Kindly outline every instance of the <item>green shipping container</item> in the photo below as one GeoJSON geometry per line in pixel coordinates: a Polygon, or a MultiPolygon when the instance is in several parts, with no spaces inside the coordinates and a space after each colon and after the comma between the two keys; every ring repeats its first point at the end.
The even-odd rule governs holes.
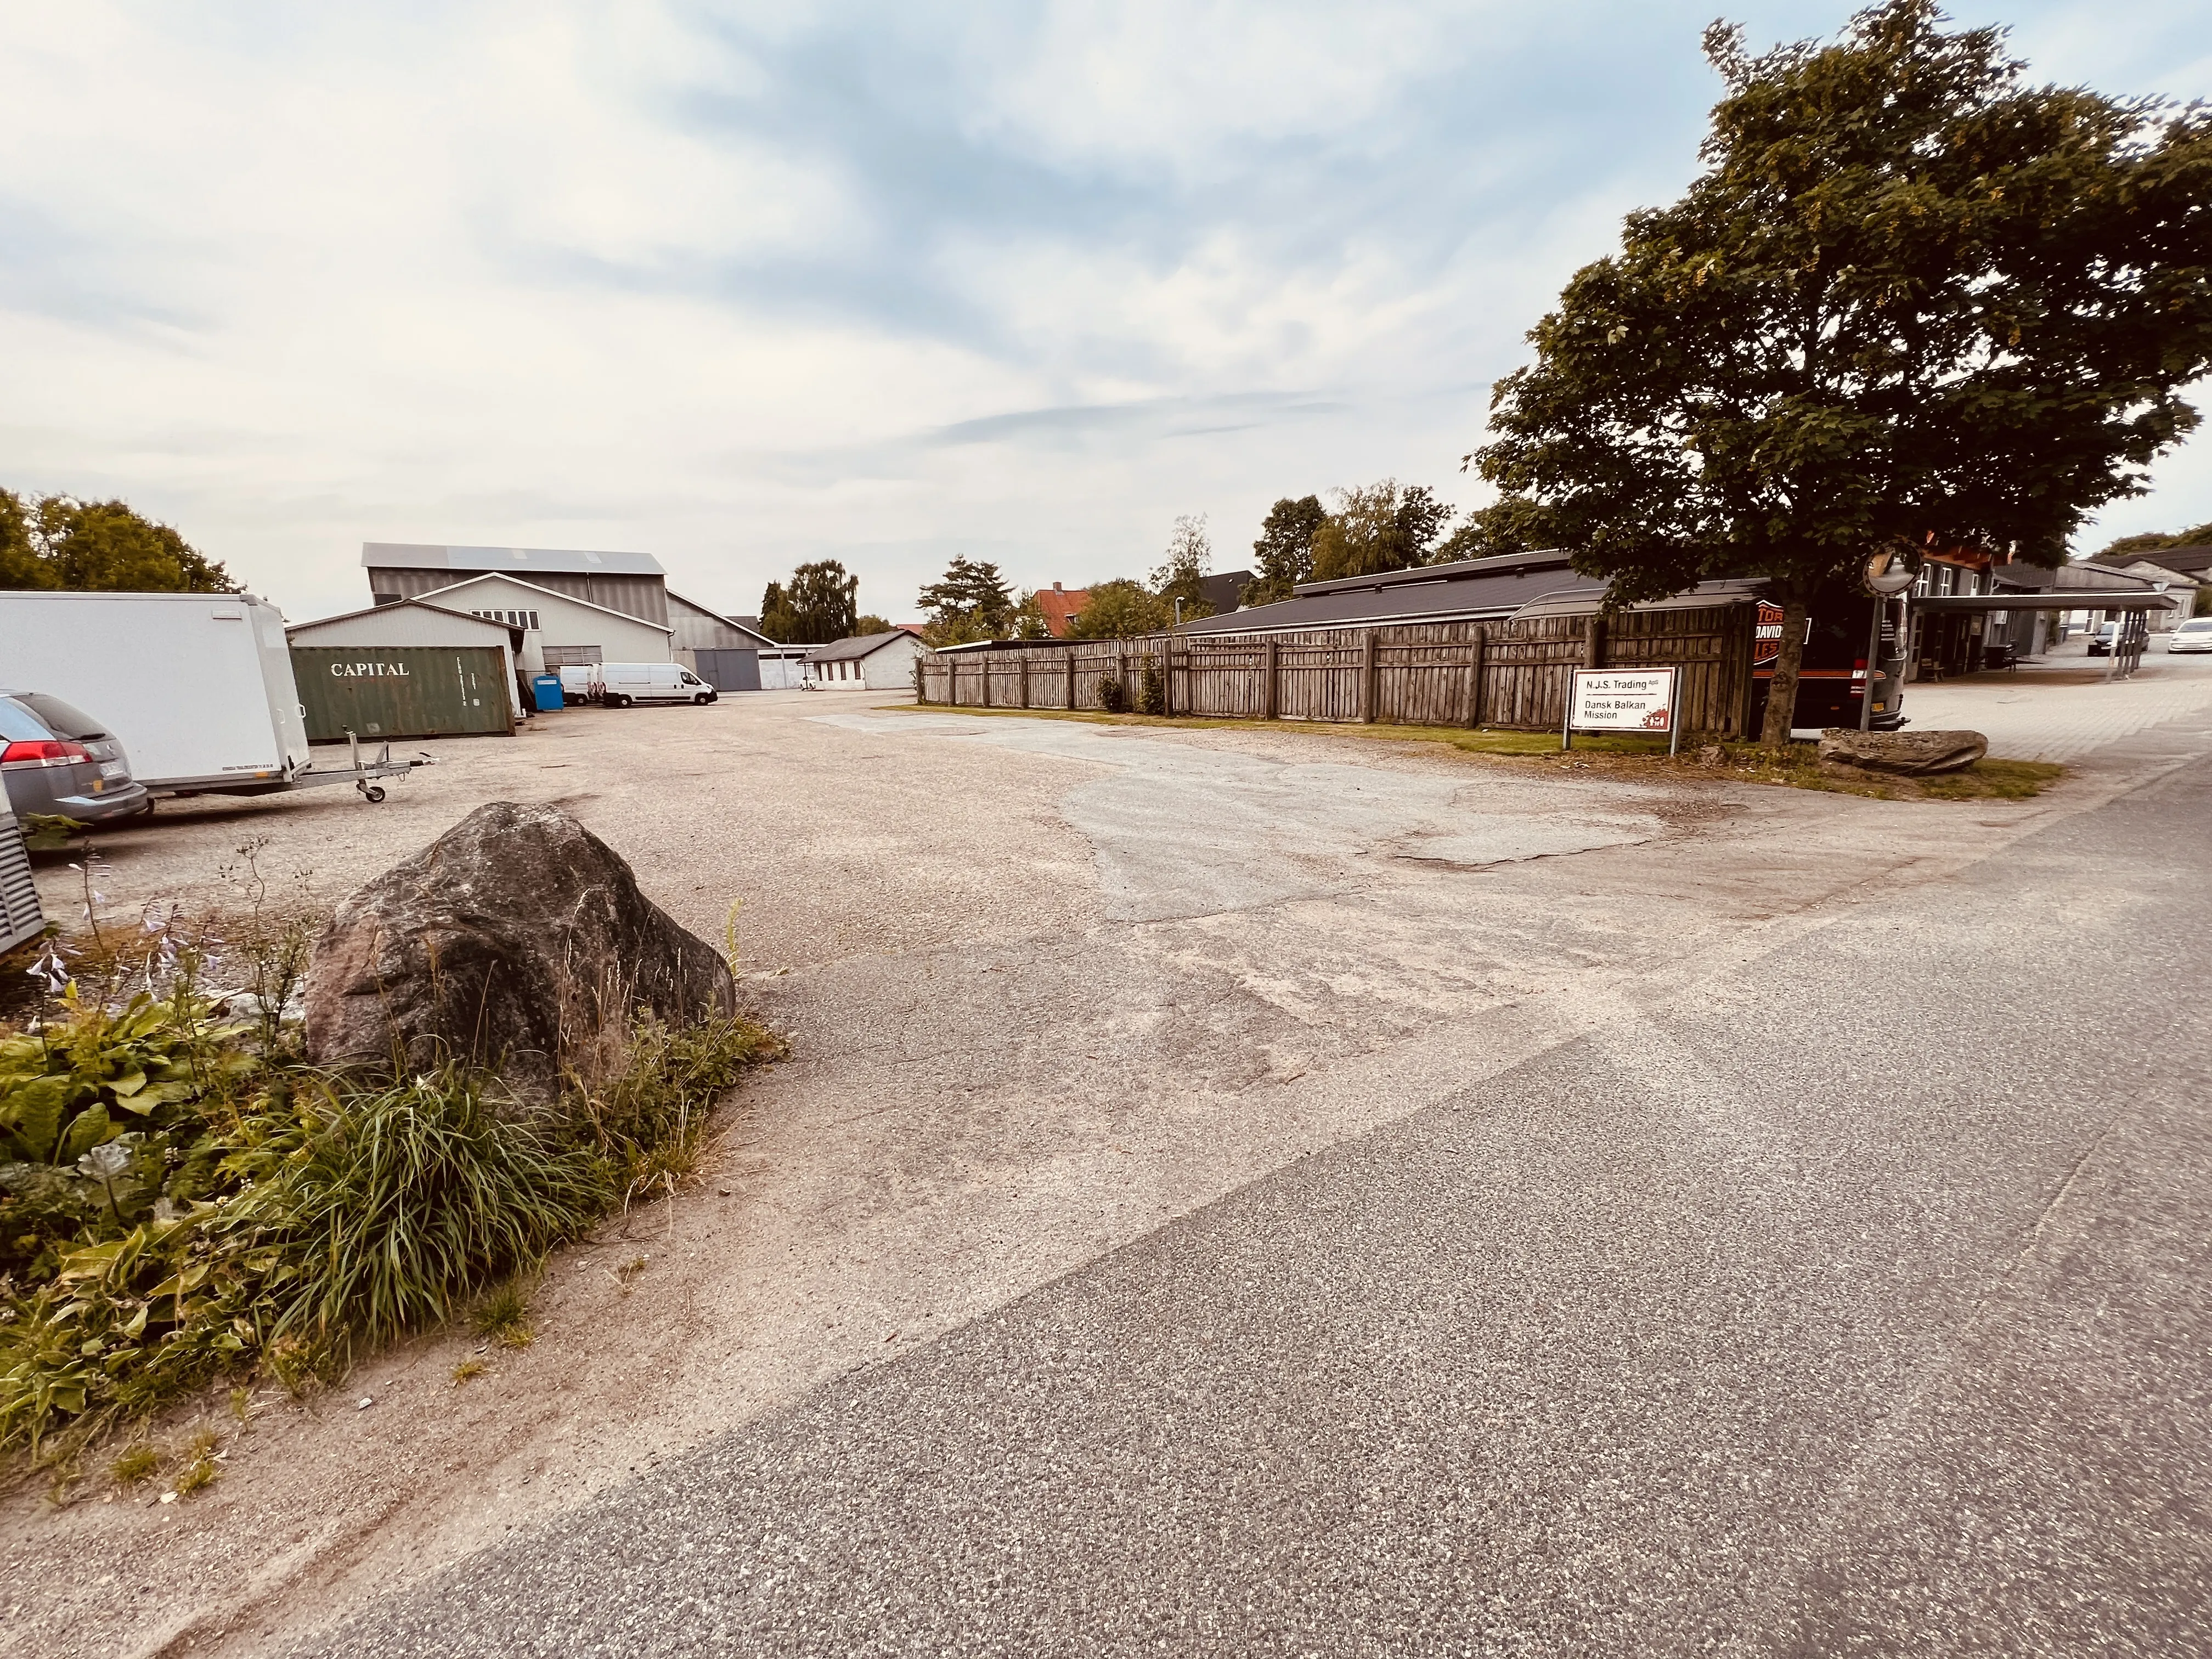
{"type": "Polygon", "coordinates": [[[349,728],[363,741],[477,734],[513,735],[512,689],[506,682],[505,653],[496,647],[411,646],[295,647],[291,648],[293,667],[309,742],[344,742],[349,728]]]}

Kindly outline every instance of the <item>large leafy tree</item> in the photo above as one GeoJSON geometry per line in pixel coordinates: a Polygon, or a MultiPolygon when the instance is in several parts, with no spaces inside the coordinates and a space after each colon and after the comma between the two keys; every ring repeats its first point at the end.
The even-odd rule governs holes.
{"type": "Polygon", "coordinates": [[[1338,506],[1316,528],[1312,541],[1312,579],[1324,580],[1380,574],[1423,564],[1431,557],[1431,545],[1455,511],[1424,485],[1401,489],[1395,478],[1386,478],[1369,487],[1336,489],[1338,506]]]}
{"type": "Polygon", "coordinates": [[[2212,111],[2025,83],[1997,29],[1945,33],[1933,0],[1893,0],[1857,13],[1838,39],[1746,55],[1740,31],[1715,25],[1705,47],[1727,84],[1701,153],[1707,168],[1678,204],[1629,216],[1619,253],[1582,269],[1530,336],[1537,358],[1495,386],[1489,441],[1469,461],[1533,512],[1543,541],[1567,547],[1619,603],[1677,592],[1711,574],[1763,575],[1786,613],[1764,734],[1770,745],[1787,741],[1807,611],[1814,593],[1878,550],[1966,544],[2055,564],[2089,511],[2143,489],[2148,464],[2197,421],[2180,391],[2212,363],[2212,111]]]}
{"type": "Polygon", "coordinates": [[[177,531],[142,517],[120,501],[87,503],[60,495],[27,503],[11,493],[0,489],[0,588],[103,592],[235,592],[237,586],[222,566],[191,547],[177,531]]]}
{"type": "Polygon", "coordinates": [[[1271,507],[1253,547],[1256,574],[1242,596],[1246,605],[1272,603],[1291,598],[1295,586],[1312,579],[1314,536],[1328,515],[1317,495],[1310,495],[1302,498],[1280,498],[1271,507]]]}
{"type": "Polygon", "coordinates": [[[854,635],[857,621],[858,577],[848,574],[840,562],[831,560],[799,565],[788,585],[771,582],[763,593],[760,630],[769,637],[787,644],[827,644],[854,635]]]}
{"type": "Polygon", "coordinates": [[[940,647],[1004,637],[1009,633],[1016,605],[1011,588],[995,563],[955,556],[941,580],[921,590],[920,600],[928,617],[927,630],[931,645],[940,647]]]}
{"type": "Polygon", "coordinates": [[[1072,636],[1085,639],[1129,638],[1164,629],[1172,622],[1172,607],[1142,583],[1127,578],[1089,584],[1089,600],[1069,624],[1072,636]]]}

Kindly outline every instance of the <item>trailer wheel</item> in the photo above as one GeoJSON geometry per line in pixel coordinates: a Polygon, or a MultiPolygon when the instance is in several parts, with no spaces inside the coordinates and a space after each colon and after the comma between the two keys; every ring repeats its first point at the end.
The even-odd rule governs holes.
{"type": "Polygon", "coordinates": [[[380,786],[370,785],[365,787],[362,793],[366,799],[372,804],[382,803],[386,798],[386,791],[380,786]]]}

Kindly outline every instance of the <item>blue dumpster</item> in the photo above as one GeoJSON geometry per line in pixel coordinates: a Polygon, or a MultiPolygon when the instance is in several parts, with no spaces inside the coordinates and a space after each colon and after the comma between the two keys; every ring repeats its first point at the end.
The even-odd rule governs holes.
{"type": "Polygon", "coordinates": [[[559,711],[564,708],[565,701],[562,680],[557,673],[534,676],[532,682],[535,708],[539,713],[559,711]]]}

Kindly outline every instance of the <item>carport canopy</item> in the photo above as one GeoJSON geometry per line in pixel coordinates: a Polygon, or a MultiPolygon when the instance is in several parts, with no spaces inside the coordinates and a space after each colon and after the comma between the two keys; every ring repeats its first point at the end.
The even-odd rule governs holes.
{"type": "Polygon", "coordinates": [[[1916,611],[1943,612],[1992,612],[2018,611],[2140,611],[2179,609],[2181,600],[2172,593],[2151,592],[2112,592],[2102,590],[2064,590],[2014,594],[1915,596],[1911,602],[1916,611]]]}

